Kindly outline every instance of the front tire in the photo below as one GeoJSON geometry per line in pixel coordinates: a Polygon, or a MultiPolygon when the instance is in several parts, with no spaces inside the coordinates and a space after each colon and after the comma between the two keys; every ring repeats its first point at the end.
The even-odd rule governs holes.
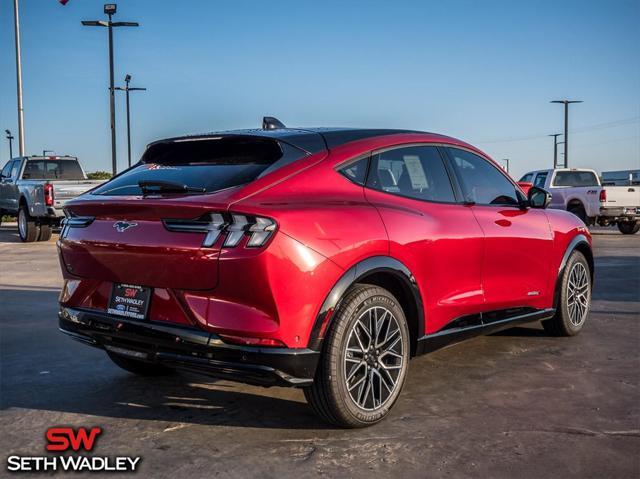
{"type": "Polygon", "coordinates": [[[18,227],[20,239],[24,242],[33,242],[37,240],[40,233],[40,228],[33,217],[31,217],[25,205],[20,207],[18,214],[18,227]]]}
{"type": "Polygon", "coordinates": [[[634,222],[621,222],[617,223],[618,228],[621,233],[624,234],[634,234],[640,231],[640,221],[636,221],[634,222]]]}
{"type": "Polygon", "coordinates": [[[410,337],[405,315],[396,298],[385,289],[372,285],[358,284],[348,291],[335,314],[333,322],[324,342],[323,353],[318,366],[313,385],[305,389],[305,397],[317,414],[326,421],[336,426],[352,428],[369,426],[380,421],[389,413],[400,393],[407,376],[410,346],[410,337]]]}
{"type": "Polygon", "coordinates": [[[581,331],[589,314],[591,303],[591,293],[592,289],[590,267],[584,255],[578,251],[574,251],[569,258],[564,270],[560,286],[560,297],[555,316],[551,319],[542,321],[542,325],[547,333],[553,336],[574,336],[581,331]]]}

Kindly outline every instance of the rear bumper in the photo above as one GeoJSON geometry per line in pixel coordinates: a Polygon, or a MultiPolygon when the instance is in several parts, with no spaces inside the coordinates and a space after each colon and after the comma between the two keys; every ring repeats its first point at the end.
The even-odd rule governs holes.
{"type": "Polygon", "coordinates": [[[201,330],[127,319],[92,311],[61,307],[59,313],[59,327],[61,331],[76,340],[95,347],[151,362],[162,364],[171,368],[186,370],[240,382],[265,386],[306,386],[312,383],[320,352],[304,349],[272,348],[230,345],[223,342],[218,336],[201,330]]]}
{"type": "Polygon", "coordinates": [[[634,207],[600,207],[600,216],[611,220],[618,219],[631,220],[635,220],[640,219],[640,208],[634,207]]]}

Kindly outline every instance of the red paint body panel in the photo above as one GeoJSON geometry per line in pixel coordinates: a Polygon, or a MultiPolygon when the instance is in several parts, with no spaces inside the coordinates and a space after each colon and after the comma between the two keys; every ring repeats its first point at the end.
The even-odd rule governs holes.
{"type": "Polygon", "coordinates": [[[218,334],[279,340],[290,348],[307,348],[315,321],[327,296],[343,275],[362,260],[376,256],[388,256],[403,263],[413,275],[422,299],[426,334],[436,332],[456,318],[485,311],[517,307],[549,308],[553,304],[553,290],[562,258],[571,240],[579,233],[591,238],[582,224],[567,212],[506,207],[435,203],[401,197],[354,184],[335,170],[343,163],[381,148],[420,143],[461,146],[486,157],[482,152],[461,141],[434,134],[404,133],[353,141],[287,165],[244,186],[204,195],[177,195],[160,198],[83,196],[68,204],[69,213],[97,218],[85,228],[70,228],[58,244],[66,286],[60,298],[63,306],[105,311],[113,282],[136,284],[154,288],[148,320],[192,326],[218,334]],[[223,235],[212,248],[202,247],[204,233],[169,232],[163,225],[161,218],[196,218],[208,212],[228,212],[272,218],[277,225],[272,237],[262,248],[246,248],[246,238],[235,248],[222,247],[223,235]],[[121,234],[113,226],[119,219],[137,224],[121,234]]]}

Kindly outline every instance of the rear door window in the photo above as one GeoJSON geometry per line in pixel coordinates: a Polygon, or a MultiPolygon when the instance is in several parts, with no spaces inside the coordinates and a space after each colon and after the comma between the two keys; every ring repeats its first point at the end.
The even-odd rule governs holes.
{"type": "Polygon", "coordinates": [[[307,153],[286,143],[270,139],[250,137],[229,136],[224,137],[181,139],[154,144],[149,147],[138,164],[93,191],[94,195],[136,196],[144,194],[140,183],[155,182],[176,185],[181,185],[190,190],[208,193],[249,183],[260,176],[305,157],[307,153]]]}
{"type": "Polygon", "coordinates": [[[557,171],[553,181],[553,186],[576,187],[582,187],[599,186],[597,177],[593,172],[585,171],[557,171]]]}
{"type": "Polygon", "coordinates": [[[426,201],[443,202],[455,202],[456,200],[451,182],[444,164],[437,147],[427,146],[415,146],[394,149],[373,155],[371,162],[371,169],[367,179],[367,186],[385,192],[426,201]]]}
{"type": "Polygon", "coordinates": [[[538,173],[536,177],[533,185],[539,188],[544,188],[548,174],[548,172],[544,172],[542,173],[538,173]]]}

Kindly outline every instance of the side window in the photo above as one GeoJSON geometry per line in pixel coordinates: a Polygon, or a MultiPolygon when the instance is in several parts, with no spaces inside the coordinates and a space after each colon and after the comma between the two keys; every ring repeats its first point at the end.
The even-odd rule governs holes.
{"type": "Polygon", "coordinates": [[[367,184],[371,188],[399,195],[422,200],[440,202],[456,202],[452,186],[443,161],[437,148],[430,146],[417,146],[413,147],[399,148],[383,152],[373,156],[367,184]]]}
{"type": "Polygon", "coordinates": [[[369,157],[364,158],[349,164],[337,171],[351,181],[357,184],[361,185],[365,184],[368,165],[369,161],[369,157]]]}
{"type": "Polygon", "coordinates": [[[13,162],[12,160],[9,160],[3,168],[1,172],[2,176],[5,177],[9,177],[10,175],[11,169],[13,162]]]}
{"type": "Polygon", "coordinates": [[[481,205],[518,205],[519,202],[515,186],[498,168],[483,158],[467,151],[454,148],[447,148],[452,157],[454,166],[457,170],[462,182],[467,199],[481,205]]]}
{"type": "Polygon", "coordinates": [[[539,173],[536,177],[534,182],[534,186],[541,188],[544,188],[548,174],[548,172],[542,172],[544,173],[539,173]]]}
{"type": "Polygon", "coordinates": [[[17,179],[17,176],[22,162],[19,160],[15,160],[13,163],[11,171],[11,176],[14,180],[17,179]]]}
{"type": "Polygon", "coordinates": [[[518,181],[523,182],[529,183],[531,182],[533,177],[533,173],[528,173],[526,174],[518,181]]]}

